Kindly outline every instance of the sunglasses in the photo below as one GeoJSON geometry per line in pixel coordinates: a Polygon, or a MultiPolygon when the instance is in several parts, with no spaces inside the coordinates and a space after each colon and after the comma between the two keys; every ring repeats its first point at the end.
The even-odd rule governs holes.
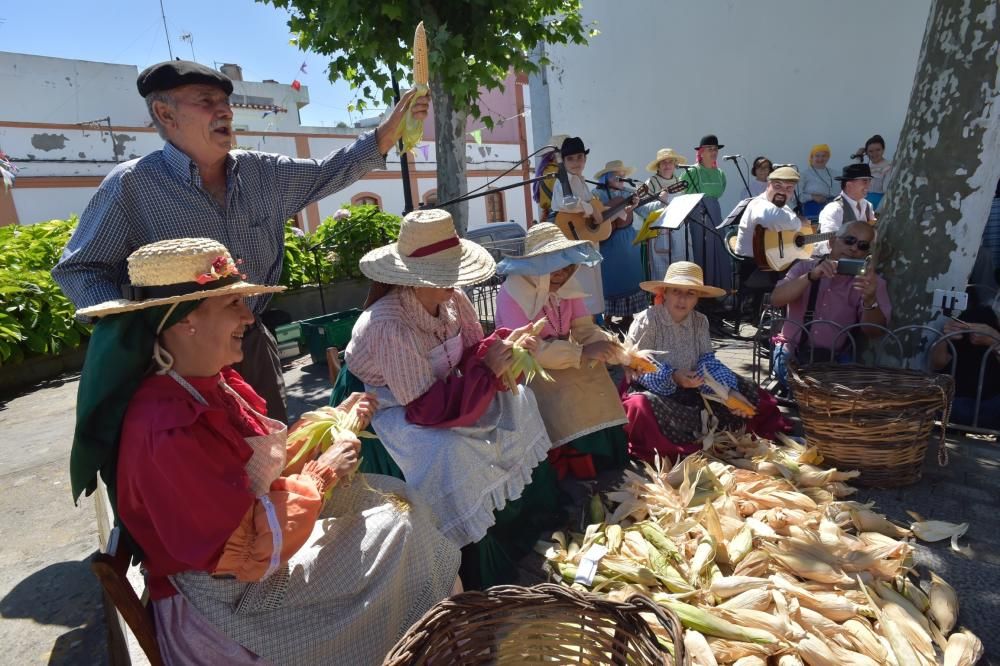
{"type": "Polygon", "coordinates": [[[841,241],[846,245],[850,247],[856,246],[860,251],[865,252],[869,250],[872,244],[871,241],[866,241],[860,240],[853,236],[846,236],[841,238],[841,241]]]}

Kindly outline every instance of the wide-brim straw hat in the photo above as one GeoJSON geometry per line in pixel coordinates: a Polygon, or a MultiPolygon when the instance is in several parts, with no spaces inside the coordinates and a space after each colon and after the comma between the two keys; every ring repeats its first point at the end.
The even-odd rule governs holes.
{"type": "Polygon", "coordinates": [[[458,237],[451,215],[446,211],[438,209],[412,211],[404,217],[397,242],[370,251],[360,260],[359,267],[363,274],[374,281],[393,285],[419,287],[448,288],[473,285],[492,277],[496,271],[496,265],[490,253],[480,245],[458,237]]]}
{"type": "Polygon", "coordinates": [[[541,275],[550,273],[570,265],[584,264],[595,265],[601,261],[601,256],[591,243],[585,240],[572,240],[566,237],[557,225],[550,223],[537,223],[529,230],[524,241],[525,252],[520,255],[509,255],[503,258],[498,265],[497,272],[503,274],[541,275]]]}
{"type": "Polygon", "coordinates": [[[99,317],[187,301],[237,294],[246,296],[284,291],[284,286],[264,286],[247,282],[225,246],[214,240],[203,238],[180,238],[160,241],[145,245],[133,252],[127,259],[129,283],[122,287],[123,298],[80,309],[76,314],[92,317],[99,317]]]}
{"type": "Polygon", "coordinates": [[[607,173],[613,173],[624,172],[624,176],[627,177],[633,174],[636,169],[630,166],[625,166],[621,160],[613,160],[606,163],[605,167],[599,171],[594,176],[595,180],[607,173]]]}
{"type": "Polygon", "coordinates": [[[642,281],[639,287],[647,292],[656,293],[661,289],[668,287],[693,290],[701,297],[708,297],[712,298],[721,296],[726,293],[724,289],[704,284],[703,272],[700,266],[694,263],[685,261],[678,261],[669,265],[663,280],[642,281]]]}
{"type": "Polygon", "coordinates": [[[512,258],[519,259],[530,258],[561,251],[565,249],[574,248],[592,247],[590,241],[584,240],[573,240],[566,237],[559,227],[552,223],[536,223],[528,232],[524,241],[524,253],[520,255],[508,255],[512,258]]]}
{"type": "Polygon", "coordinates": [[[658,168],[660,163],[666,160],[671,160],[675,162],[675,164],[682,164],[687,162],[687,159],[683,156],[679,154],[671,148],[662,148],[657,151],[655,160],[651,162],[646,166],[646,170],[654,174],[658,172],[658,168]]]}

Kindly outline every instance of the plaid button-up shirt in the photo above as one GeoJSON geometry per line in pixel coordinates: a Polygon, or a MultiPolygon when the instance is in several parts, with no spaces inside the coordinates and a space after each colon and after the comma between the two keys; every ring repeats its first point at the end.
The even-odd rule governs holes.
{"type": "MultiPolygon", "coordinates": [[[[352,184],[372,169],[386,168],[373,132],[361,136],[356,142],[321,159],[302,159],[253,151],[233,150],[227,161],[226,206],[222,206],[204,189],[198,168],[186,154],[168,142],[163,149],[116,167],[110,172],[82,214],[80,222],[52,275],[78,309],[121,298],[121,286],[128,281],[126,258],[143,244],[179,237],[201,237],[213,239],[225,245],[235,259],[244,259],[240,268],[252,283],[271,285],[279,283],[283,261],[285,221],[310,204],[352,184]]],[[[256,315],[265,310],[269,295],[248,298],[248,305],[256,315]]]]}

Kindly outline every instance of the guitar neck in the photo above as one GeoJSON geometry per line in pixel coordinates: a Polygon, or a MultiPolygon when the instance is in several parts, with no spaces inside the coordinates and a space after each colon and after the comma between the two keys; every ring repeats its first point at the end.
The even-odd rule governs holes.
{"type": "MultiPolygon", "coordinates": [[[[627,198],[604,210],[602,216],[603,221],[606,221],[614,217],[629,204],[630,198],[627,198]]],[[[657,199],[657,195],[648,195],[648,196],[641,198],[635,206],[637,208],[649,203],[657,199]]]]}
{"type": "Polygon", "coordinates": [[[832,239],[836,236],[836,232],[827,232],[823,233],[802,235],[797,240],[803,245],[816,243],[832,239]]]}

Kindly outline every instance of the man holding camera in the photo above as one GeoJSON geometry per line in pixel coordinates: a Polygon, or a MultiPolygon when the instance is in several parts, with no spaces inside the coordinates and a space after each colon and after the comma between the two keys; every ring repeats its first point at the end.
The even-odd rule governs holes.
{"type": "MultiPolygon", "coordinates": [[[[866,260],[871,251],[875,236],[875,229],[865,221],[854,220],[841,226],[832,242],[829,256],[796,263],[775,287],[770,301],[775,306],[787,306],[786,321],[781,331],[773,340],[775,344],[772,356],[775,374],[782,384],[786,384],[788,358],[793,357],[801,364],[827,361],[850,362],[855,354],[847,334],[841,335],[841,329],[859,323],[886,326],[891,316],[891,307],[885,280],[878,276],[866,260]],[[821,323],[828,320],[836,325],[821,323]]],[[[884,333],[880,328],[860,328],[867,337],[879,337],[884,333]]]]}
{"type": "MultiPolygon", "coordinates": [[[[873,206],[866,198],[873,179],[869,164],[851,164],[844,167],[841,175],[835,178],[841,182],[841,193],[823,208],[818,219],[820,233],[835,232],[845,224],[855,221],[863,221],[873,225],[876,220],[873,206]]],[[[831,245],[824,241],[816,245],[813,256],[821,256],[831,252],[831,245]]]]}

